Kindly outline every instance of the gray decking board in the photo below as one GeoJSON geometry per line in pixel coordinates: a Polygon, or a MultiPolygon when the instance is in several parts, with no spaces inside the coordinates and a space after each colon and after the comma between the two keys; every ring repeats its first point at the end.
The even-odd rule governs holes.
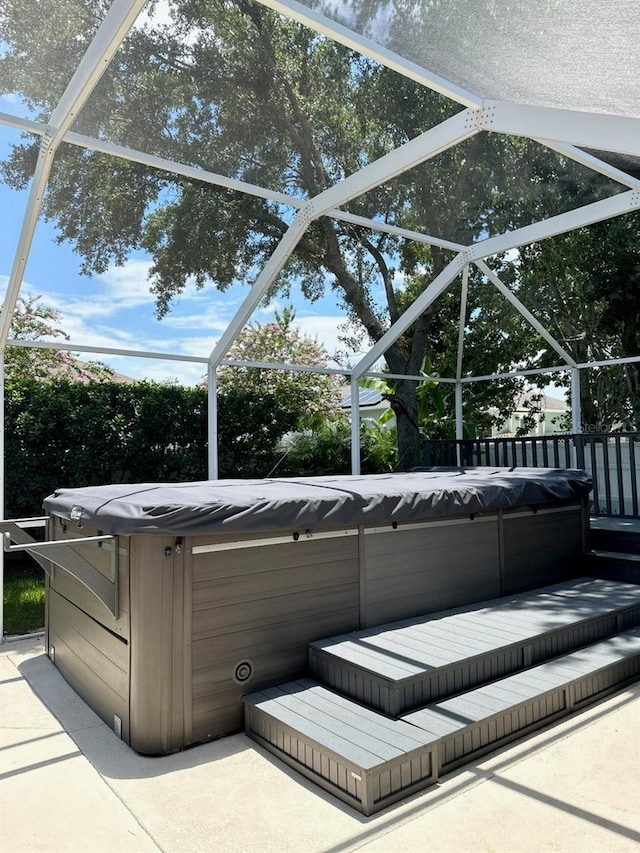
{"type": "Polygon", "coordinates": [[[312,643],[308,648],[311,673],[325,684],[390,715],[397,715],[533,664],[611,635],[620,629],[640,624],[640,585],[582,578],[575,581],[490,601],[468,608],[458,608],[312,643]]]}
{"type": "Polygon", "coordinates": [[[450,663],[455,652],[456,659],[464,659],[494,648],[496,643],[473,642],[473,637],[469,637],[469,642],[465,644],[460,643],[454,631],[448,640],[445,634],[432,636],[431,643],[426,642],[419,645],[414,643],[409,629],[406,633],[392,642],[381,638],[379,643],[372,639],[357,640],[358,652],[369,651],[382,655],[387,659],[393,661],[400,669],[404,666],[420,670],[426,667],[432,669],[450,663]]]}
{"type": "MultiPolygon", "coordinates": [[[[334,646],[340,648],[343,656],[349,652],[350,642],[363,640],[369,648],[382,648],[386,635],[399,643],[404,634],[411,639],[418,632],[426,646],[431,636],[438,647],[446,648],[446,639],[452,635],[458,639],[458,628],[462,629],[459,634],[468,641],[464,652],[468,651],[468,644],[483,648],[485,638],[508,639],[510,634],[519,640],[540,634],[540,630],[531,633],[532,628],[544,629],[544,632],[568,627],[576,621],[634,606],[640,607],[640,588],[627,584],[614,584],[618,587],[626,587],[623,597],[616,595],[609,582],[585,580],[560,597],[575,603],[573,608],[542,590],[529,593],[529,612],[516,610],[514,606],[522,606],[522,595],[516,603],[510,598],[496,600],[477,610],[460,609],[403,622],[380,626],[375,631],[355,632],[328,640],[312,643],[311,647],[326,650],[334,646]],[[586,594],[585,587],[601,586],[600,595],[596,599],[592,591],[586,594]],[[474,643],[470,635],[472,630],[477,633],[478,641],[474,643]]],[[[452,662],[458,658],[450,653],[449,657],[452,662]]]]}
{"type": "MultiPolygon", "coordinates": [[[[410,664],[406,661],[399,662],[390,655],[381,650],[361,644],[349,649],[349,655],[346,660],[355,667],[373,673],[380,673],[392,680],[400,673],[399,677],[409,677],[420,674],[424,670],[424,666],[416,663],[410,664]]],[[[343,662],[345,658],[339,650],[335,656],[336,661],[343,662]]]]}
{"type": "Polygon", "coordinates": [[[378,754],[377,750],[393,753],[393,757],[408,752],[425,743],[424,737],[412,727],[399,720],[389,718],[365,707],[356,704],[309,679],[303,679],[261,692],[267,702],[274,700],[278,703],[293,710],[313,722],[323,720],[321,724],[329,727],[329,732],[352,738],[354,743],[359,744],[365,742],[370,745],[374,742],[382,746],[374,748],[374,753],[378,754]]]}
{"type": "Polygon", "coordinates": [[[640,626],[619,635],[435,704],[393,720],[338,695],[308,678],[245,697],[247,734],[294,768],[367,815],[436,782],[438,775],[552,722],[640,675],[640,626]]]}

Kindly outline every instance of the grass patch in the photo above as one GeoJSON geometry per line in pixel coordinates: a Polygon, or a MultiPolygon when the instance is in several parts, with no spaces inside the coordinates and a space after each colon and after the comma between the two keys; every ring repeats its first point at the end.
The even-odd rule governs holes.
{"type": "Polygon", "coordinates": [[[45,606],[44,575],[41,569],[36,571],[29,568],[18,568],[7,571],[4,581],[4,633],[8,635],[15,635],[26,634],[43,628],[45,619],[45,606]]]}

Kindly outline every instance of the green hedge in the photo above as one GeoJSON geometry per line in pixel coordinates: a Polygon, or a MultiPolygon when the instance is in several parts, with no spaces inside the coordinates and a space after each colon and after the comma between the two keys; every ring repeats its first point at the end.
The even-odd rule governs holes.
{"type": "MultiPolygon", "coordinates": [[[[33,379],[12,379],[6,384],[6,518],[40,514],[43,499],[57,488],[112,483],[202,480],[207,477],[207,395],[204,387],[191,388],[147,382],[124,384],[105,382],[82,383],[61,379],[44,382],[33,379]]],[[[242,388],[224,390],[219,399],[219,453],[221,477],[265,477],[280,455],[275,448],[284,434],[295,429],[299,415],[278,405],[278,401],[268,394],[248,396],[242,388]]]]}

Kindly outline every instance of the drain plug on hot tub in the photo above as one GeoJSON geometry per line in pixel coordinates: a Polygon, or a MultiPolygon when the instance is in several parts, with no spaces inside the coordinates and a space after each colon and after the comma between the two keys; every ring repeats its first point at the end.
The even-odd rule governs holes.
{"type": "Polygon", "coordinates": [[[251,660],[246,659],[237,663],[234,670],[233,679],[237,684],[243,684],[250,680],[253,675],[253,664],[251,660]]]}

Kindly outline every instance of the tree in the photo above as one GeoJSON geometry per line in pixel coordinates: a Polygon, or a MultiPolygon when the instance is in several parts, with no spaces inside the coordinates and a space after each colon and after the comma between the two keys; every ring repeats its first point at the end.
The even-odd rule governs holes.
{"type": "MultiPolygon", "coordinates": [[[[113,373],[108,367],[96,362],[80,362],[72,353],[50,349],[25,346],[8,346],[5,355],[5,375],[7,379],[26,377],[42,380],[49,380],[56,376],[62,375],[72,379],[109,379],[113,373]]],[[[68,335],[57,325],[60,321],[60,314],[54,309],[42,303],[39,295],[18,298],[10,330],[10,339],[29,341],[59,339],[68,340],[68,335]]]]}
{"type": "MultiPolygon", "coordinates": [[[[365,164],[457,112],[460,106],[248,0],[175,0],[172,21],[157,29],[139,28],[131,33],[73,128],[303,198],[312,197],[365,164]]],[[[252,281],[285,232],[291,220],[291,209],[278,203],[154,171],[68,145],[58,151],[45,203],[45,215],[56,221],[61,240],[72,240],[86,272],[103,271],[111,262],[122,262],[133,246],[152,254],[151,281],[161,315],[190,280],[224,290],[234,281],[252,281]]],[[[351,212],[466,242],[557,212],[560,192],[547,197],[542,189],[576,180],[578,168],[532,143],[484,133],[348,205],[351,212]]],[[[369,341],[377,342],[428,280],[438,274],[452,256],[448,250],[426,247],[323,216],[311,224],[275,285],[283,292],[297,280],[310,300],[329,290],[369,341]],[[406,290],[395,276],[398,271],[416,284],[406,290]]],[[[7,46],[0,68],[5,91],[21,92],[45,120],[58,99],[72,58],[82,56],[107,0],[42,0],[38,23],[26,14],[21,0],[6,0],[0,20],[0,38],[7,46]],[[56,51],[55,33],[62,33],[66,49],[56,51]]],[[[395,374],[417,374],[434,339],[434,305],[385,354],[388,369],[395,374]]],[[[400,468],[420,462],[416,385],[413,381],[394,380],[400,468]]],[[[3,172],[12,186],[23,186],[32,173],[38,143],[16,146],[3,172]]],[[[594,198],[607,182],[594,178],[589,191],[594,198]]]]}
{"type": "MultiPolygon", "coordinates": [[[[278,403],[278,408],[289,413],[291,420],[297,429],[303,430],[317,425],[319,421],[335,416],[344,383],[336,375],[234,366],[223,366],[218,372],[218,386],[223,394],[235,387],[241,387],[247,394],[259,397],[269,393],[278,403]]],[[[228,360],[265,362],[308,366],[322,368],[327,366],[329,356],[324,347],[311,337],[302,335],[294,324],[295,312],[288,307],[281,312],[276,311],[274,321],[264,324],[251,324],[244,329],[234,343],[228,354],[228,360]]]]}
{"type": "MultiPolygon", "coordinates": [[[[640,355],[640,217],[636,212],[612,219],[524,248],[511,274],[525,304],[534,305],[541,321],[579,363],[640,355]]],[[[583,425],[590,431],[606,431],[622,425],[634,430],[640,423],[640,367],[637,362],[619,366],[581,371],[581,412],[583,425]]],[[[546,354],[547,364],[558,364],[558,357],[554,354],[546,354]]],[[[567,374],[554,377],[558,383],[568,385],[567,374]]]]}

